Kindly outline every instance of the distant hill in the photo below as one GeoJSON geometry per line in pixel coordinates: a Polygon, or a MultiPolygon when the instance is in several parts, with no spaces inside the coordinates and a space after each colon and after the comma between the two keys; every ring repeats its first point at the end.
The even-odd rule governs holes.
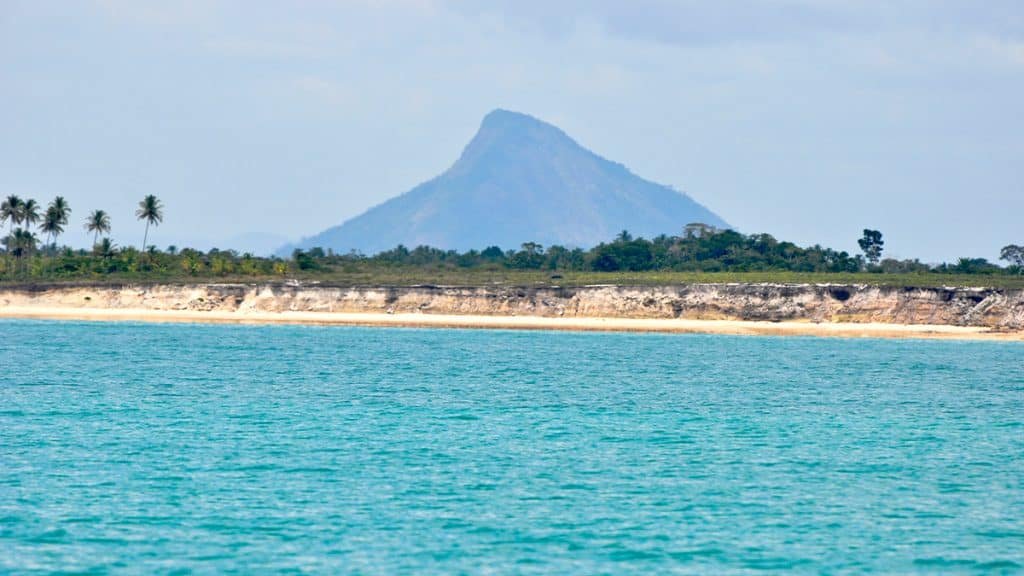
{"type": "MultiPolygon", "coordinates": [[[[321,247],[344,253],[354,249],[370,255],[403,244],[410,248],[420,245],[462,250],[496,245],[505,249],[516,248],[528,241],[585,248],[610,239],[625,228],[635,236],[652,237],[661,234],[680,234],[685,223],[701,222],[718,227],[728,227],[724,220],[682,192],[640,178],[620,164],[611,162],[585,149],[558,128],[528,115],[497,109],[484,118],[480,128],[455,164],[441,175],[371,209],[361,215],[303,240],[297,246],[302,248],[321,247]]],[[[280,252],[288,253],[296,246],[285,246],[280,252]]]]}

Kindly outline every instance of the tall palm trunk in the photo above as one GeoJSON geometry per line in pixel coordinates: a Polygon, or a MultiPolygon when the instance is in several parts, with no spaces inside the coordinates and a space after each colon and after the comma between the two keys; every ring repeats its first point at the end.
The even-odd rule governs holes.
{"type": "Polygon", "coordinates": [[[148,237],[148,230],[150,223],[148,219],[147,221],[144,234],[144,240],[142,246],[142,255],[144,258],[146,251],[146,244],[148,237]]]}

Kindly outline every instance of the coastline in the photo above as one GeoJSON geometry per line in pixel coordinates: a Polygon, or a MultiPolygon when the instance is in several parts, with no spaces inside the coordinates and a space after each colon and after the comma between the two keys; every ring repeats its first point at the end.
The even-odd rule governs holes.
{"type": "Polygon", "coordinates": [[[428,328],[497,329],[632,332],[721,334],[726,335],[838,337],[843,338],[896,338],[999,341],[1024,341],[1024,331],[1000,331],[985,327],[932,324],[900,324],[873,322],[768,321],[670,318],[576,317],[560,317],[521,315],[504,315],[302,311],[159,310],[138,308],[59,307],[37,306],[0,306],[0,319],[30,319],[96,321],[123,321],[167,323],[277,324],[428,328]]]}

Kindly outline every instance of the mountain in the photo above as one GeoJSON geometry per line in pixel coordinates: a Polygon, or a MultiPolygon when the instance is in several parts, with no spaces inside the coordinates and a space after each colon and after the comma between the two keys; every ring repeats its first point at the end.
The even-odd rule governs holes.
{"type": "MultiPolygon", "coordinates": [[[[673,189],[640,178],[620,164],[611,162],[585,149],[558,128],[528,115],[498,109],[485,116],[479,130],[452,167],[441,175],[371,209],[361,215],[304,240],[296,246],[303,248],[319,246],[343,253],[355,249],[370,255],[403,244],[409,248],[424,244],[440,248],[463,250],[497,245],[504,249],[517,248],[526,241],[575,247],[589,247],[608,240],[624,229],[636,236],[652,237],[661,234],[680,234],[685,223],[701,222],[718,227],[729,226],[718,216],[686,195],[673,189]]],[[[280,251],[289,254],[293,245],[280,251]]]]}

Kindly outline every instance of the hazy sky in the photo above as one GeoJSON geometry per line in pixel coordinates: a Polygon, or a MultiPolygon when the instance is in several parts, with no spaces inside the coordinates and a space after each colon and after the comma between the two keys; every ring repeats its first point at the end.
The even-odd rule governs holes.
{"type": "Polygon", "coordinates": [[[74,207],[71,243],[85,245],[81,222],[89,208],[106,208],[113,216],[113,239],[119,244],[139,244],[143,226],[133,219],[134,204],[147,192],[163,198],[167,221],[150,235],[154,243],[227,247],[238,235],[262,231],[294,240],[340,222],[443,171],[455,160],[487,111],[501,106],[554,122],[585,146],[646,178],[687,191],[741,230],[851,250],[864,226],[883,230],[889,255],[933,261],[967,255],[995,258],[1001,245],[1024,242],[1024,1],[802,0],[693,1],[517,0],[482,2],[411,0],[308,2],[135,1],[57,2],[0,0],[0,193],[34,197],[44,203],[62,193],[74,207]]]}

